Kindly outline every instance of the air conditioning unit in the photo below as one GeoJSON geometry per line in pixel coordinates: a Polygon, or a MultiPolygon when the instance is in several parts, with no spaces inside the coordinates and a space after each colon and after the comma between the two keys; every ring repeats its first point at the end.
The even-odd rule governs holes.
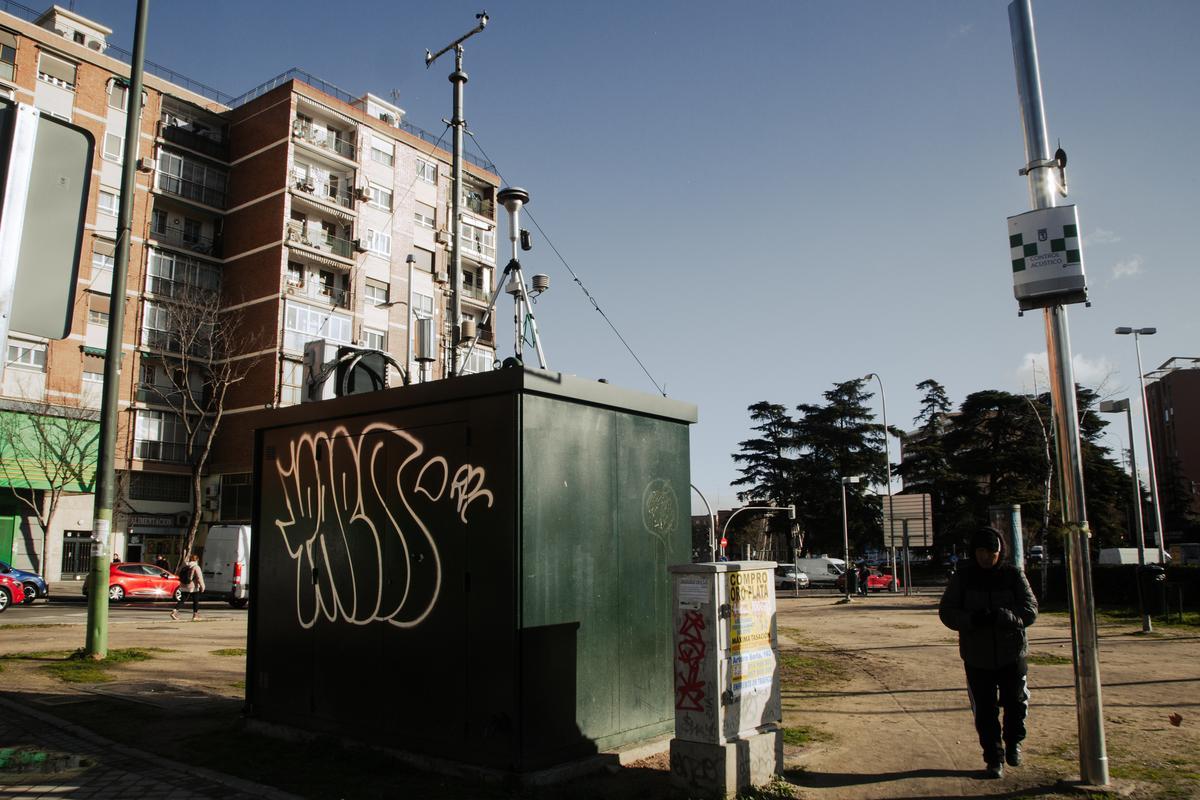
{"type": "Polygon", "coordinates": [[[468,341],[473,340],[476,334],[476,321],[468,319],[461,322],[460,329],[460,341],[468,341]]]}
{"type": "Polygon", "coordinates": [[[137,162],[137,170],[148,174],[153,171],[155,164],[152,159],[143,158],[139,158],[137,162]]]}
{"type": "Polygon", "coordinates": [[[299,190],[311,193],[313,192],[315,187],[312,183],[305,180],[298,180],[294,186],[299,190]]]}
{"type": "Polygon", "coordinates": [[[435,239],[437,243],[445,245],[445,244],[449,244],[450,239],[448,231],[440,230],[435,233],[435,239]]]}
{"type": "Polygon", "coordinates": [[[361,239],[353,239],[353,246],[356,252],[363,253],[367,252],[367,248],[361,239]]]}
{"type": "Polygon", "coordinates": [[[371,193],[369,187],[358,187],[355,191],[355,195],[359,200],[368,201],[371,197],[371,193]]]}

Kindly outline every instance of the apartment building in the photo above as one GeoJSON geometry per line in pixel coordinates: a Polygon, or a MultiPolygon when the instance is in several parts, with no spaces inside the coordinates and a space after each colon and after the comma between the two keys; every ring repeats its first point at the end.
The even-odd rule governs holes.
{"type": "MultiPolygon", "coordinates": [[[[230,387],[202,481],[202,524],[248,522],[252,500],[250,412],[299,403],[305,390],[303,346],[312,339],[385,351],[416,380],[443,378],[447,369],[450,327],[451,155],[440,140],[405,121],[403,110],[371,94],[356,96],[294,69],[234,98],[148,62],[146,67],[123,334],[117,457],[120,489],[113,550],[129,561],[176,553],[191,515],[193,459],[180,416],[164,400],[172,353],[180,347],[171,312],[194,297],[219,297],[223,317],[237,317],[239,349],[232,360],[247,364],[244,379],[230,387]],[[431,319],[433,361],[419,361],[415,333],[423,319],[431,319]]],[[[0,14],[0,93],[86,128],[96,138],[96,149],[74,320],[68,339],[48,342],[13,331],[8,344],[0,414],[69,413],[98,408],[105,360],[128,92],[128,55],[106,42],[112,30],[56,5],[42,14],[10,2],[0,14]]],[[[86,480],[68,486],[44,546],[38,526],[3,485],[10,476],[0,469],[0,559],[36,568],[52,580],[85,573],[94,502],[86,480]]],[[[497,175],[489,164],[465,158],[461,223],[461,324],[479,325],[494,285],[497,175]]],[[[482,328],[480,345],[463,371],[489,370],[495,358],[491,329],[482,328]]]]}
{"type": "Polygon", "coordinates": [[[1200,357],[1173,357],[1146,376],[1152,380],[1146,384],[1147,403],[1154,449],[1155,467],[1163,507],[1165,542],[1195,541],[1195,529],[1188,530],[1188,520],[1183,518],[1185,509],[1200,517],[1200,357]]]}

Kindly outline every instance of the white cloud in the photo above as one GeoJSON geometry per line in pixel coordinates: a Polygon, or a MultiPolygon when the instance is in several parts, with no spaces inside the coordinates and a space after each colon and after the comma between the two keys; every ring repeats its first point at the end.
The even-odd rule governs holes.
{"type": "MultiPolygon", "coordinates": [[[[1047,353],[1043,351],[1039,353],[1026,353],[1015,372],[1017,384],[1022,392],[1033,392],[1035,387],[1039,394],[1049,390],[1049,374],[1047,353]]],[[[1077,352],[1072,358],[1075,383],[1091,388],[1099,386],[1116,371],[1115,366],[1105,357],[1091,359],[1077,352]]]]}
{"type": "Polygon", "coordinates": [[[1084,243],[1089,246],[1094,245],[1100,245],[1116,243],[1121,241],[1121,237],[1113,231],[1101,228],[1097,228],[1084,237],[1084,243]]]}
{"type": "Polygon", "coordinates": [[[960,25],[956,30],[951,32],[950,37],[952,40],[964,37],[968,35],[973,31],[974,25],[973,23],[968,23],[960,25]]]}
{"type": "Polygon", "coordinates": [[[1144,263],[1143,258],[1139,255],[1134,255],[1129,259],[1117,262],[1113,267],[1111,280],[1117,280],[1126,277],[1136,276],[1143,273],[1143,267],[1144,263]]]}

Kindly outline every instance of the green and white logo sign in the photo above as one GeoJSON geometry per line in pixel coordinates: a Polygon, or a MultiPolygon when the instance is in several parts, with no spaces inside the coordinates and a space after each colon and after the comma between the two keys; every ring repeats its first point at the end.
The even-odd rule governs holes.
{"type": "Polygon", "coordinates": [[[1053,305],[1083,302],[1087,300],[1086,286],[1076,206],[1041,209],[1008,218],[1010,253],[1015,295],[1022,310],[1053,305]]]}

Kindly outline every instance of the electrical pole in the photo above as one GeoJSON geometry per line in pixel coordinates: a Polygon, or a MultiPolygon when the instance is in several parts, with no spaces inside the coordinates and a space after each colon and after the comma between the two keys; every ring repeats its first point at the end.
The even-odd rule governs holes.
{"type": "Polygon", "coordinates": [[[127,113],[118,217],[116,250],[111,289],[111,303],[103,384],[89,583],[86,653],[92,659],[106,659],[108,639],[108,595],[115,485],[116,443],[127,277],[131,240],[132,217],[136,190],[136,174],[142,105],[143,69],[149,0],[138,0],[133,50],[126,106],[127,113]]]}
{"type": "MultiPolygon", "coordinates": [[[[1081,778],[1087,783],[1100,786],[1109,784],[1098,660],[1098,649],[1088,545],[1090,534],[1086,518],[1082,458],[1066,308],[1060,304],[1045,306],[1044,314],[1060,477],[1063,487],[1062,498],[1067,524],[1077,716],[1081,778]]],[[[1049,138],[1047,134],[1031,0],[1014,0],[1008,8],[1021,114],[1025,138],[1026,166],[1033,209],[1044,209],[1056,206],[1049,138]]],[[[1065,166],[1065,156],[1059,161],[1060,169],[1065,166]]]]}

